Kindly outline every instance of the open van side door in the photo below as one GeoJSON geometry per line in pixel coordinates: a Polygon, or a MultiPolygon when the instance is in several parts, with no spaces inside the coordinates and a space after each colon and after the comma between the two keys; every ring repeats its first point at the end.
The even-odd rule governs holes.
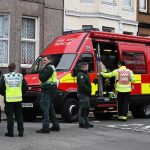
{"type": "Polygon", "coordinates": [[[135,75],[136,80],[137,81],[132,84],[132,94],[138,95],[143,94],[150,94],[150,76],[148,68],[148,57],[147,46],[146,48],[145,44],[131,43],[122,42],[118,42],[118,50],[120,54],[120,59],[125,61],[127,68],[131,69],[135,75]]]}

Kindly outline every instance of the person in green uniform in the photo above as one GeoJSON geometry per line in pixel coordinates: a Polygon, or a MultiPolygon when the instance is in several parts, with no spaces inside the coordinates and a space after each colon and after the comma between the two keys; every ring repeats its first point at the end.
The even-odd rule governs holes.
{"type": "Polygon", "coordinates": [[[87,128],[94,127],[94,125],[90,124],[89,121],[88,117],[90,104],[89,103],[89,98],[91,94],[91,84],[87,73],[88,71],[88,63],[84,62],[83,62],[79,64],[80,70],[77,75],[77,96],[79,100],[79,109],[78,116],[79,124],[79,128],[87,128]]]}
{"type": "Polygon", "coordinates": [[[13,137],[14,135],[14,131],[13,127],[14,127],[13,114],[14,112],[17,121],[18,131],[19,132],[18,136],[23,137],[24,128],[23,125],[22,108],[22,103],[21,105],[22,99],[22,95],[26,92],[28,88],[27,84],[22,75],[22,74],[16,72],[16,65],[13,63],[11,63],[8,67],[9,73],[4,74],[0,82],[0,92],[4,97],[5,108],[5,112],[7,117],[7,128],[8,132],[4,134],[6,135],[4,136],[13,137]]]}
{"type": "Polygon", "coordinates": [[[56,115],[53,106],[53,100],[56,94],[57,86],[57,81],[56,72],[54,68],[51,64],[47,57],[43,57],[43,61],[44,65],[39,74],[39,77],[41,84],[40,83],[41,89],[41,107],[43,119],[42,124],[42,128],[36,131],[38,133],[49,133],[51,129],[51,131],[59,131],[60,129],[59,123],[56,117],[56,115]],[[49,120],[51,120],[53,125],[50,129],[49,127],[49,120]]]}

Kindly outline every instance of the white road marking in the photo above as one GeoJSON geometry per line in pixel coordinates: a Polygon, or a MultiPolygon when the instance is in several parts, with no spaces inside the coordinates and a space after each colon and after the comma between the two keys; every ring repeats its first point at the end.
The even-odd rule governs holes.
{"type": "Polygon", "coordinates": [[[133,124],[123,124],[125,125],[119,124],[113,124],[109,125],[111,124],[105,126],[108,127],[118,129],[127,130],[138,131],[142,132],[140,131],[145,132],[150,132],[150,125],[140,124],[135,124],[137,123],[133,124]]]}

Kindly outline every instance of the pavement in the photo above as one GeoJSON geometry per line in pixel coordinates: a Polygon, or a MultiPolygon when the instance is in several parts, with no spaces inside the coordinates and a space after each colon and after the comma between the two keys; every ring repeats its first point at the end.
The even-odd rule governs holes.
{"type": "Polygon", "coordinates": [[[4,111],[4,101],[2,96],[0,94],[0,106],[2,111],[4,111]]]}

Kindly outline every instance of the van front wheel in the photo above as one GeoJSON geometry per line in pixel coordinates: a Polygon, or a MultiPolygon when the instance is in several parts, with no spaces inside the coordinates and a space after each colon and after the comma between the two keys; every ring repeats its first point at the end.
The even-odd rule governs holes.
{"type": "Polygon", "coordinates": [[[78,117],[78,101],[76,99],[72,98],[68,98],[64,103],[61,115],[62,115],[62,119],[67,122],[73,122],[77,121],[78,117]]]}

